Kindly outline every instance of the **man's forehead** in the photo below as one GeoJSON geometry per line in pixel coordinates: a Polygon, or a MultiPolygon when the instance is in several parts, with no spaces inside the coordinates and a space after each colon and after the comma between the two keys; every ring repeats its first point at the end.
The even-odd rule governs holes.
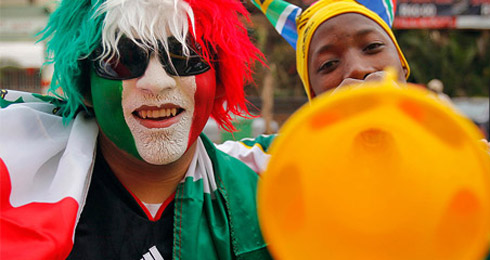
{"type": "Polygon", "coordinates": [[[334,30],[351,33],[362,36],[373,32],[386,34],[383,28],[377,23],[371,19],[367,17],[362,14],[356,13],[347,13],[338,15],[327,20],[321,24],[317,31],[319,30],[326,31],[332,31],[334,30]]]}
{"type": "Polygon", "coordinates": [[[315,55],[329,51],[339,45],[346,44],[345,40],[348,39],[356,41],[372,35],[385,37],[389,37],[385,31],[375,22],[361,14],[355,13],[346,13],[331,18],[322,23],[315,32],[311,40],[310,47],[310,54],[315,55]]]}

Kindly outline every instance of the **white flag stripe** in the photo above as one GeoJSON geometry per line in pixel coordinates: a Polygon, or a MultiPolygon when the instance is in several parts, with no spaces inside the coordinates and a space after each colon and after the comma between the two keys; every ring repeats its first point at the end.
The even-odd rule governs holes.
{"type": "Polygon", "coordinates": [[[391,13],[389,8],[386,2],[386,1],[383,0],[382,2],[384,7],[389,20],[389,23],[391,24],[387,24],[391,27],[393,24],[393,14],[391,13]]]}
{"type": "Polygon", "coordinates": [[[280,33],[282,33],[282,30],[285,24],[288,17],[291,13],[291,12],[299,7],[292,5],[288,5],[281,14],[276,24],[275,29],[280,33]]]}
{"type": "Polygon", "coordinates": [[[19,207],[33,202],[48,203],[55,203],[68,197],[75,199],[81,206],[84,202],[90,178],[98,131],[95,120],[88,120],[82,112],[67,126],[63,125],[61,117],[39,111],[30,106],[36,104],[16,104],[0,110],[0,136],[6,136],[10,138],[3,138],[0,148],[0,156],[5,163],[10,174],[12,188],[9,200],[13,207],[19,207]]]}
{"type": "Polygon", "coordinates": [[[184,178],[181,182],[185,182],[186,178],[192,177],[195,182],[203,179],[203,185],[204,193],[212,194],[217,188],[215,179],[213,166],[211,160],[208,155],[205,147],[200,137],[196,141],[197,144],[195,153],[184,178]]]}
{"type": "MultiPolygon", "coordinates": [[[[245,164],[254,171],[259,174],[265,171],[267,165],[270,157],[270,155],[265,152],[259,143],[254,144],[252,147],[246,145],[240,141],[226,141],[225,143],[215,146],[220,150],[229,155],[236,158],[245,164]]],[[[248,139],[242,139],[243,141],[248,139]]]]}

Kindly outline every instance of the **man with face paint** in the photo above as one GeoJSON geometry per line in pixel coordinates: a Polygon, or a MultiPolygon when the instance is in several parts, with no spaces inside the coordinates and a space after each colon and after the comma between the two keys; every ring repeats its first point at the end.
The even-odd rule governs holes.
{"type": "Polygon", "coordinates": [[[256,194],[257,173],[243,163],[221,152],[201,132],[210,115],[225,129],[233,130],[229,113],[247,114],[243,90],[244,80],[250,80],[252,64],[262,56],[250,41],[240,18],[248,15],[241,3],[235,0],[105,0],[63,0],[52,15],[42,37],[48,40],[47,48],[55,68],[51,89],[52,93],[61,93],[62,99],[12,91],[2,91],[0,101],[0,135],[4,136],[0,150],[2,244],[0,255],[2,259],[264,259],[270,258],[262,238],[256,215],[256,194]]]}

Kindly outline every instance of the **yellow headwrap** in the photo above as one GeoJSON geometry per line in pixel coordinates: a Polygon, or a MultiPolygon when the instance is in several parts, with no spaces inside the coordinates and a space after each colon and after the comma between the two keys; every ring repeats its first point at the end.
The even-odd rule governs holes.
{"type": "Polygon", "coordinates": [[[297,19],[297,24],[298,38],[296,51],[297,63],[297,70],[305,88],[308,97],[311,101],[311,89],[308,74],[308,54],[312,36],[318,27],[327,20],[338,15],[348,13],[359,13],[369,18],[379,24],[387,33],[396,47],[402,65],[407,71],[407,79],[410,72],[409,66],[401,50],[391,29],[381,17],[369,9],[353,0],[320,0],[304,11],[297,19]]]}

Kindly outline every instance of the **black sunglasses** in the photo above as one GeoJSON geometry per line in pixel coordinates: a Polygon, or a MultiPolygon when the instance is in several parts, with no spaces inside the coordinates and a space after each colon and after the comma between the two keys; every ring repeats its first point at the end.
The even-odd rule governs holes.
{"type": "MultiPolygon", "coordinates": [[[[103,78],[114,80],[125,80],[137,78],[143,76],[149,63],[152,51],[146,50],[140,47],[129,38],[121,38],[118,43],[119,57],[113,56],[101,60],[97,59],[102,53],[102,46],[97,47],[91,55],[91,59],[92,67],[97,75],[103,78]]],[[[161,43],[158,47],[159,59],[165,71],[169,74],[175,76],[191,76],[200,74],[209,70],[210,66],[198,53],[200,47],[197,43],[193,43],[189,40],[187,40],[190,54],[185,56],[183,52],[182,44],[173,37],[169,37],[168,42],[169,56],[161,43]]]]}

